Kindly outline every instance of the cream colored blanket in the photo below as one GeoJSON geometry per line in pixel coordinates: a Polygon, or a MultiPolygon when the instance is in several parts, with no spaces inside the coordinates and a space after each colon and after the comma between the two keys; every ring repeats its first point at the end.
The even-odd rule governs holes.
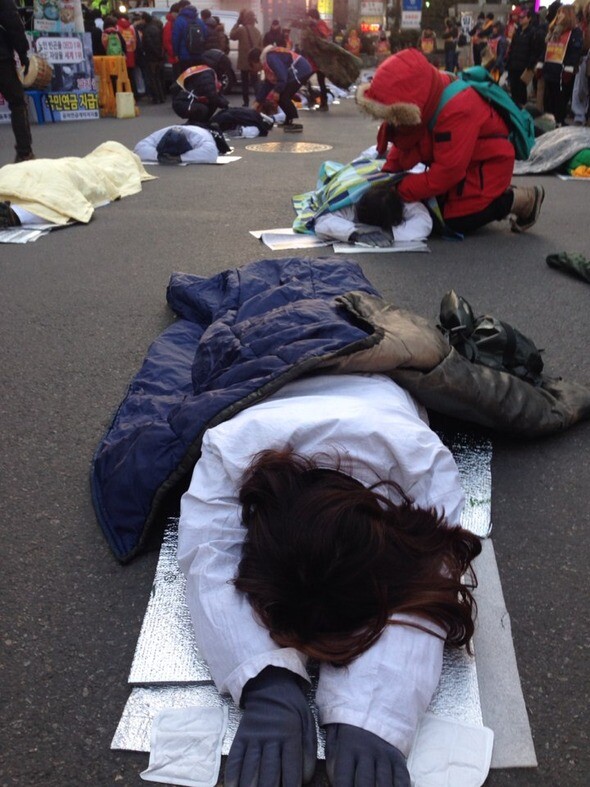
{"type": "Polygon", "coordinates": [[[0,200],[7,200],[26,209],[53,224],[66,224],[71,221],[87,223],[92,217],[95,208],[117,199],[140,192],[142,181],[154,179],[144,168],[138,156],[116,141],[106,141],[84,157],[67,157],[56,159],[39,159],[3,166],[0,170],[0,200]]]}

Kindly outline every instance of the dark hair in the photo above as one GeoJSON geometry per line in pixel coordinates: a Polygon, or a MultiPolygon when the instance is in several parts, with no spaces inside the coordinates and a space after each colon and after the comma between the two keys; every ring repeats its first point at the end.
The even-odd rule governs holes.
{"type": "Polygon", "coordinates": [[[356,205],[356,216],[358,221],[365,224],[378,226],[388,231],[393,226],[398,226],[403,221],[404,205],[403,201],[397,192],[395,185],[388,181],[382,181],[374,184],[363,194],[356,205]]]}
{"type": "Polygon", "coordinates": [[[293,647],[315,659],[345,666],[371,646],[380,636],[393,613],[415,614],[425,619],[424,630],[433,633],[427,626],[428,620],[446,629],[448,644],[458,647],[468,645],[473,634],[475,603],[470,591],[476,582],[471,571],[471,586],[460,581],[481,549],[479,538],[459,527],[449,527],[435,511],[416,508],[396,484],[383,482],[367,488],[340,469],[342,461],[331,459],[337,470],[321,467],[316,460],[301,457],[288,448],[282,451],[267,450],[256,456],[239,490],[243,525],[247,530],[235,584],[237,589],[246,594],[255,613],[279,647],[293,647]],[[375,489],[382,484],[394,490],[402,500],[398,505],[375,489]]]}
{"type": "Polygon", "coordinates": [[[174,13],[178,13],[180,9],[180,4],[179,2],[175,2],[171,6],[170,5],[169,12],[174,13]]]}
{"type": "Polygon", "coordinates": [[[210,18],[211,18],[212,14],[210,10],[208,9],[203,9],[200,13],[201,18],[205,21],[210,18]]]}
{"type": "Polygon", "coordinates": [[[261,53],[261,48],[253,48],[248,52],[247,59],[248,57],[248,62],[252,63],[256,63],[260,61],[261,53]]]}
{"type": "Polygon", "coordinates": [[[315,20],[320,20],[320,15],[318,10],[319,9],[311,7],[307,12],[307,16],[315,20]]]}

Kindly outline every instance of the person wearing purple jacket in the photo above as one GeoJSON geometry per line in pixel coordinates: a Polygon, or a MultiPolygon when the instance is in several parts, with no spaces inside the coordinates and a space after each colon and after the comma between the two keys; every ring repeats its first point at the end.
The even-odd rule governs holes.
{"type": "Polygon", "coordinates": [[[283,125],[285,132],[299,132],[303,131],[303,125],[292,122],[298,117],[298,111],[293,101],[293,97],[299,88],[309,79],[313,72],[311,64],[302,56],[288,49],[281,47],[268,46],[262,50],[255,48],[250,51],[248,55],[249,62],[252,70],[264,70],[264,79],[257,90],[256,99],[259,104],[267,100],[277,104],[285,114],[285,121],[283,125]]]}

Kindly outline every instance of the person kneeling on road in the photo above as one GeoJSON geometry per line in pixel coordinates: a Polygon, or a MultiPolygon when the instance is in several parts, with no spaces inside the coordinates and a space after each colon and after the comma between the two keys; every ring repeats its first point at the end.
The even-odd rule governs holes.
{"type": "Polygon", "coordinates": [[[304,57],[286,48],[269,46],[262,50],[255,48],[249,51],[248,58],[252,70],[264,70],[265,77],[256,91],[257,110],[266,99],[277,104],[282,109],[286,118],[283,126],[285,132],[299,132],[303,131],[303,125],[292,122],[298,117],[298,111],[293,101],[293,97],[302,84],[306,82],[313,73],[312,66],[304,57]]]}
{"type": "Polygon", "coordinates": [[[172,107],[175,113],[180,117],[187,120],[191,124],[208,123],[218,109],[226,109],[229,105],[227,98],[221,93],[222,87],[218,80],[214,69],[207,65],[196,65],[185,70],[176,80],[175,91],[172,102],[172,107]]]}
{"type": "Polygon", "coordinates": [[[508,126],[497,111],[492,107],[472,88],[464,90],[447,102],[437,115],[437,108],[444,89],[454,77],[433,67],[418,50],[407,49],[392,56],[379,66],[372,81],[357,90],[357,103],[372,116],[383,121],[378,137],[378,153],[383,156],[392,142],[383,170],[394,173],[410,170],[421,161],[428,168],[421,174],[406,174],[397,187],[400,195],[406,202],[415,202],[435,197],[440,204],[445,222],[450,229],[459,233],[471,232],[493,221],[510,217],[511,231],[524,232],[534,225],[539,215],[544,197],[543,187],[511,187],[511,181],[516,152],[509,138],[508,126]]]}

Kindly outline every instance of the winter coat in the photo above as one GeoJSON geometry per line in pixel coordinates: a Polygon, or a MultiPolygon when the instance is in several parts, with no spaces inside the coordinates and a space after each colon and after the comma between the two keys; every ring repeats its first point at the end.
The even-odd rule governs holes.
{"type": "Polygon", "coordinates": [[[142,34],[142,45],[144,57],[147,62],[164,62],[163,35],[163,27],[159,22],[152,20],[143,27],[142,34]]]}
{"type": "Polygon", "coordinates": [[[302,56],[290,50],[279,47],[267,47],[263,52],[261,58],[265,75],[265,79],[257,95],[258,100],[263,100],[271,88],[280,94],[295,81],[302,85],[314,73],[311,64],[302,56]]]}
{"type": "Polygon", "coordinates": [[[516,434],[538,435],[557,431],[590,414],[590,390],[560,381],[537,389],[516,377],[468,362],[446,343],[441,333],[420,317],[385,303],[356,263],[339,258],[317,259],[264,259],[208,278],[178,273],[172,275],[167,292],[168,303],[179,318],[155,340],[94,456],[91,479],[93,500],[98,519],[113,551],[125,563],[146,546],[168,508],[185,488],[200,453],[204,432],[281,388],[288,381],[318,369],[346,373],[377,371],[388,374],[428,408],[516,434]]]}
{"type": "Polygon", "coordinates": [[[206,106],[209,111],[210,118],[217,109],[226,109],[230,103],[221,92],[221,85],[218,80],[215,70],[210,66],[202,64],[188,69],[179,76],[177,83],[182,89],[173,97],[173,109],[181,117],[189,117],[189,113],[193,103],[197,102],[206,106]]]}
{"type": "Polygon", "coordinates": [[[188,29],[191,24],[200,24],[203,34],[203,40],[206,40],[207,32],[207,28],[204,22],[199,18],[197,9],[192,6],[185,6],[179,13],[174,22],[172,33],[172,44],[174,53],[179,61],[188,61],[195,60],[195,56],[189,53],[187,46],[187,37],[188,29]]]}
{"type": "Polygon", "coordinates": [[[408,202],[420,201],[432,197],[443,198],[443,217],[450,218],[469,215],[481,211],[510,186],[516,153],[508,138],[509,130],[503,119],[473,88],[465,90],[446,103],[431,130],[428,124],[435,114],[443,91],[454,77],[431,65],[417,49],[407,49],[392,56],[379,66],[371,83],[360,87],[357,93],[357,102],[370,114],[385,121],[380,133],[379,148],[384,154],[388,140],[394,143],[388,155],[384,169],[391,172],[407,171],[421,161],[429,167],[424,173],[405,176],[398,187],[399,194],[408,202]]]}
{"type": "Polygon", "coordinates": [[[250,71],[250,66],[248,56],[249,51],[254,48],[262,48],[262,34],[255,24],[249,24],[245,25],[240,23],[235,25],[231,30],[229,35],[230,39],[238,42],[238,50],[237,69],[243,71],[250,71]]]}
{"type": "Polygon", "coordinates": [[[571,30],[559,35],[557,31],[549,35],[546,45],[543,67],[543,75],[546,82],[555,83],[561,83],[564,72],[570,72],[572,80],[575,71],[578,67],[583,47],[583,32],[578,26],[571,30]],[[562,46],[565,50],[563,59],[559,63],[557,59],[552,62],[551,55],[552,50],[551,47],[556,44],[562,46]]]}
{"type": "Polygon", "coordinates": [[[287,39],[281,27],[271,27],[264,35],[262,43],[263,47],[270,46],[276,46],[285,47],[287,44],[287,39]]]}
{"type": "Polygon", "coordinates": [[[130,21],[124,18],[119,18],[117,22],[117,28],[124,40],[125,44],[125,55],[127,68],[133,68],[137,65],[136,60],[136,52],[138,48],[138,34],[130,21]]]}
{"type": "Polygon", "coordinates": [[[13,61],[14,57],[15,50],[21,59],[26,59],[29,46],[25,33],[25,29],[21,18],[17,10],[14,0],[0,0],[0,60],[8,60],[13,61]]]}
{"type": "Polygon", "coordinates": [[[211,18],[205,22],[207,33],[205,44],[206,49],[218,49],[223,51],[224,42],[219,30],[219,25],[215,19],[211,18]]]}
{"type": "Polygon", "coordinates": [[[534,69],[537,57],[537,50],[535,45],[537,33],[533,25],[530,22],[526,28],[517,25],[511,41],[506,62],[507,70],[521,73],[527,69],[534,69]]]}
{"type": "Polygon", "coordinates": [[[166,17],[166,22],[163,29],[162,36],[162,43],[166,56],[167,62],[172,63],[176,63],[178,60],[174,53],[172,41],[172,33],[176,16],[170,12],[166,17]]]}

